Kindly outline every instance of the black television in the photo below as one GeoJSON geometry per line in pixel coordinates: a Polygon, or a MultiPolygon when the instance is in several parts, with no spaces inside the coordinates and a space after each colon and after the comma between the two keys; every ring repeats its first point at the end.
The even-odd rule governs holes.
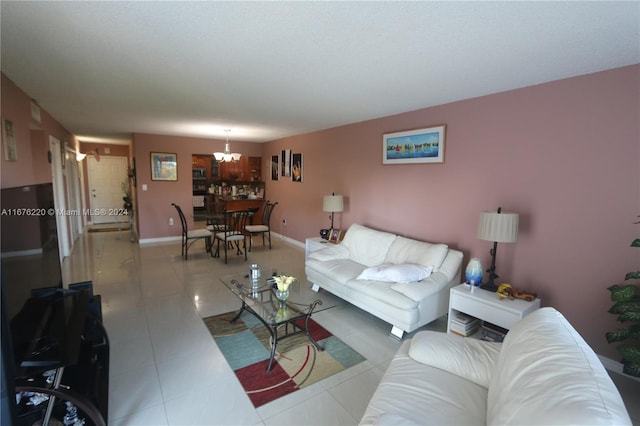
{"type": "Polygon", "coordinates": [[[1,305],[0,312],[2,323],[0,363],[1,369],[1,402],[2,424],[10,424],[9,419],[13,418],[15,411],[15,398],[13,387],[15,372],[12,340],[9,324],[11,319],[19,312],[34,290],[44,288],[62,289],[62,277],[58,242],[56,217],[54,208],[53,187],[52,182],[32,185],[0,189],[0,283],[1,305]]]}
{"type": "Polygon", "coordinates": [[[40,184],[0,189],[0,209],[3,214],[0,218],[1,234],[0,248],[1,258],[1,282],[6,303],[7,317],[12,319],[31,295],[32,290],[43,288],[62,288],[62,276],[58,244],[57,227],[52,183],[40,184]]]}

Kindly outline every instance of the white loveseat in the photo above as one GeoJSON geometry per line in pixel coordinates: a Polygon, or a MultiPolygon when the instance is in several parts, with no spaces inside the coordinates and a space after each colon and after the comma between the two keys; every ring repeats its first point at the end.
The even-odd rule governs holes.
{"type": "Polygon", "coordinates": [[[553,308],[546,307],[535,311],[516,324],[507,334],[503,343],[495,343],[430,331],[418,332],[413,339],[403,342],[377,388],[361,420],[360,425],[482,425],[586,425],[591,424],[614,425],[631,425],[631,421],[618,391],[594,352],[561,314],[553,308]]]}
{"type": "Polygon", "coordinates": [[[308,280],[313,283],[315,289],[322,288],[361,308],[391,324],[393,334],[401,338],[405,332],[410,332],[448,313],[449,288],[460,283],[462,253],[443,244],[433,244],[412,239],[354,224],[348,229],[342,242],[313,252],[305,262],[305,271],[308,280]],[[377,279],[357,279],[365,271],[372,271],[394,276],[377,279]],[[425,278],[413,274],[417,271],[431,274],[425,278]],[[387,265],[393,268],[382,271],[380,265],[387,265]]]}

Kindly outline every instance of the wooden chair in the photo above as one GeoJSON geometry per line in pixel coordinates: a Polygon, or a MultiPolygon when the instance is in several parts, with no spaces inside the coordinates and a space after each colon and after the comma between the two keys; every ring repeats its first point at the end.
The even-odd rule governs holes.
{"type": "Polygon", "coordinates": [[[217,244],[213,257],[220,257],[220,248],[221,242],[224,248],[225,261],[225,265],[228,260],[228,249],[233,247],[235,244],[237,256],[244,253],[244,259],[247,260],[247,246],[246,242],[247,238],[247,234],[245,230],[249,216],[249,210],[241,210],[239,211],[227,211],[224,216],[224,230],[214,233],[214,238],[217,244]],[[242,248],[241,250],[240,243],[242,241],[242,248]]]}
{"type": "Polygon", "coordinates": [[[269,249],[271,249],[270,220],[273,210],[278,203],[279,202],[271,203],[267,201],[264,207],[262,217],[262,224],[256,225],[248,225],[244,228],[249,235],[249,251],[251,251],[252,245],[252,236],[255,234],[262,234],[263,247],[265,244],[265,237],[266,235],[269,243],[269,249]]]}
{"type": "Polygon", "coordinates": [[[211,252],[212,243],[210,230],[204,229],[199,229],[189,230],[188,228],[186,219],[180,207],[176,204],[172,203],[178,213],[180,220],[182,229],[181,248],[181,254],[187,261],[189,247],[198,240],[205,240],[205,248],[207,253],[211,252]]]}

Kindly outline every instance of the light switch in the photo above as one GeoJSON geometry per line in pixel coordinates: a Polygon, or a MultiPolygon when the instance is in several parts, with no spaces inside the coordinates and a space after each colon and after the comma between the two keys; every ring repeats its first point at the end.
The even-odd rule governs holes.
{"type": "Polygon", "coordinates": [[[142,191],[147,191],[147,184],[142,184],[142,191]]]}

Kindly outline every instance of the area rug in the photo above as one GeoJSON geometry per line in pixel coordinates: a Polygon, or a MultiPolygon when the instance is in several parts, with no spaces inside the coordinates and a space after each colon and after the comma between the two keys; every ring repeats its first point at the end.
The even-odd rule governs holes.
{"type": "Polygon", "coordinates": [[[365,358],[311,319],[309,325],[312,337],[325,350],[319,352],[304,333],[279,341],[273,366],[270,372],[265,372],[270,356],[270,334],[264,325],[248,312],[244,312],[240,318],[233,323],[228,322],[237,314],[234,312],[205,318],[203,320],[247,394],[256,408],[283,396],[287,395],[333,375],[365,360],[365,358]]]}

